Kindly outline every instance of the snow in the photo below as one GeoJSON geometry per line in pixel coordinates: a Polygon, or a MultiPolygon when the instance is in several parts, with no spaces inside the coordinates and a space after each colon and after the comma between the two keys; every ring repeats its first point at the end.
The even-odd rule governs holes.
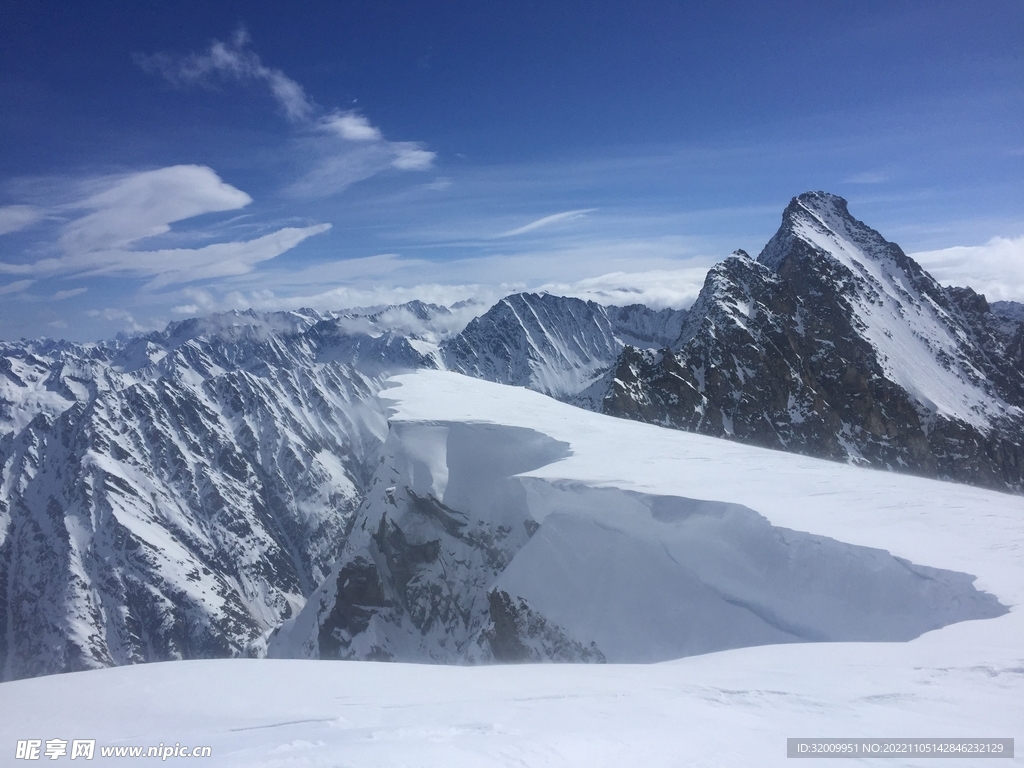
{"type": "MultiPolygon", "coordinates": [[[[314,350],[300,338],[285,346],[256,317],[254,329],[226,324],[218,333],[237,340],[180,338],[204,323],[190,322],[154,336],[165,348],[140,338],[124,347],[83,347],[43,342],[0,345],[0,396],[12,402],[0,414],[0,615],[4,617],[0,678],[55,672],[72,663],[93,666],[190,656],[205,637],[243,654],[250,641],[277,626],[319,583],[337,554],[338,542],[362,492],[364,466],[373,459],[386,434],[386,421],[373,397],[378,385],[371,377],[337,362],[316,362],[314,350]],[[245,341],[246,335],[263,340],[258,348],[245,341]]],[[[264,317],[269,323],[308,325],[300,316],[264,317]]]]}
{"type": "MultiPolygon", "coordinates": [[[[660,665],[524,665],[469,668],[363,662],[320,662],[257,660],[174,662],[42,678],[0,685],[0,742],[6,751],[22,738],[95,738],[100,745],[175,743],[212,746],[212,758],[196,762],[220,767],[273,768],[310,766],[479,768],[493,766],[649,766],[785,766],[786,737],[811,735],[889,737],[952,735],[1014,736],[1021,730],[1020,671],[992,659],[985,651],[964,654],[953,664],[940,655],[900,644],[773,646],[702,656],[660,665]]],[[[929,766],[931,761],[885,760],[885,766],[929,766]]],[[[120,764],[96,757],[94,765],[120,764]]],[[[966,760],[955,765],[987,765],[966,760]]]]}
{"type": "MultiPolygon", "coordinates": [[[[978,577],[974,586],[993,595],[1010,610],[996,618],[952,623],[904,642],[792,642],[720,651],[658,664],[464,666],[277,660],[178,662],[94,671],[0,684],[0,749],[12,749],[17,738],[96,738],[99,744],[210,744],[217,766],[678,766],[784,765],[787,736],[926,737],[1015,737],[1024,721],[1024,501],[1018,496],[827,462],[601,416],[567,406],[526,389],[497,385],[446,372],[422,371],[393,378],[383,394],[394,436],[417,488],[494,516],[511,513],[498,499],[488,508],[486,486],[514,471],[541,526],[498,579],[515,590],[550,577],[544,546],[570,555],[562,583],[530,593],[531,602],[548,594],[552,612],[574,606],[574,580],[608,606],[634,599],[637,623],[662,596],[668,560],[681,561],[705,583],[722,583],[747,567],[756,575],[766,556],[765,534],[783,537],[845,553],[867,547],[850,561],[888,568],[887,552],[920,568],[946,569],[978,577]],[[504,441],[501,471],[473,482],[469,450],[482,427],[494,436],[532,433],[565,447],[538,457],[537,443],[504,441]],[[645,582],[637,568],[644,564],[657,576],[649,595],[607,596],[603,589],[621,589],[623,572],[645,582]],[[595,583],[605,548],[630,565],[595,583]],[[651,558],[650,541],[665,542],[664,563],[651,558]]],[[[790,589],[809,589],[843,570],[827,550],[817,562],[805,558],[790,589]]],[[[892,596],[856,582],[835,585],[850,601],[880,601],[892,596]]],[[[931,605],[921,595],[904,603],[907,622],[957,606],[931,605]]],[[[577,617],[559,616],[576,632],[595,616],[576,600],[577,617]]],[[[829,622],[853,615],[827,605],[811,606],[829,622]]],[[[929,765],[928,761],[891,759],[885,765],[929,765]]],[[[779,585],[764,570],[767,593],[779,585]]],[[[604,628],[623,634],[623,621],[604,628]]],[[[883,610],[872,620],[894,622],[883,610]]]]}
{"type": "MultiPolygon", "coordinates": [[[[0,402],[6,401],[14,406],[8,409],[4,419],[0,421],[0,436],[11,433],[16,434],[22,431],[37,414],[42,413],[52,417],[62,412],[72,405],[73,401],[53,390],[50,371],[36,358],[32,362],[13,356],[6,358],[8,375],[4,375],[4,367],[0,366],[0,402]]],[[[76,390],[68,394],[79,394],[76,390]]]]}
{"type": "Polygon", "coordinates": [[[398,387],[384,390],[381,397],[391,401],[390,422],[479,422],[531,428],[571,445],[572,456],[521,475],[552,481],[578,481],[590,486],[739,504],[762,514],[774,525],[828,537],[856,545],[881,548],[916,563],[977,574],[977,588],[995,593],[1005,605],[1020,605],[1024,597],[1024,497],[831,462],[608,417],[574,408],[521,388],[504,387],[445,372],[421,371],[391,378],[398,387]]]}
{"type": "Polygon", "coordinates": [[[1018,411],[976,384],[985,377],[959,354],[962,343],[950,328],[948,315],[929,297],[906,283],[906,275],[880,243],[867,241],[863,231],[852,230],[850,221],[832,209],[829,200],[801,201],[802,213],[794,221],[794,234],[827,254],[866,282],[866,289],[858,291],[852,303],[854,313],[863,324],[862,334],[878,352],[880,363],[888,378],[901,386],[929,410],[942,416],[959,419],[985,430],[994,416],[1018,411]],[[942,357],[951,362],[949,366],[941,364],[942,357]]]}

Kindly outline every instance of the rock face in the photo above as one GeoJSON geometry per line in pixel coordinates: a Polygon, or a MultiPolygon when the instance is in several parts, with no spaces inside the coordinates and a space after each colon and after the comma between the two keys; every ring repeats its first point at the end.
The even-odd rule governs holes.
{"type": "MultiPolygon", "coordinates": [[[[684,313],[635,307],[607,308],[573,299],[518,294],[507,298],[465,331],[450,310],[417,301],[371,313],[232,313],[171,324],[164,332],[91,346],[45,341],[0,343],[0,617],[0,680],[143,661],[263,653],[267,634],[296,613],[336,560],[373,474],[387,423],[375,396],[386,377],[396,372],[451,364],[461,370],[572,397],[609,369],[625,343],[662,345],[677,335],[684,313]]],[[[400,603],[379,604],[381,609],[413,600],[418,583],[411,575],[436,561],[431,548],[408,550],[391,514],[373,532],[398,580],[400,603]]],[[[362,604],[373,604],[374,569],[354,561],[345,575],[362,604]]],[[[467,611],[465,595],[453,595],[451,611],[467,611]]],[[[427,500],[406,497],[415,508],[433,509],[427,500]]],[[[493,559],[500,550],[489,545],[480,557],[493,559]]],[[[509,534],[497,531],[477,532],[486,539],[509,534]]],[[[449,521],[449,535],[464,535],[449,521]]],[[[422,618],[433,623],[452,616],[422,618]]]]}
{"type": "Polygon", "coordinates": [[[794,199],[784,213],[783,224],[755,261],[740,251],[713,268],[676,341],[658,353],[627,348],[619,358],[602,408],[607,413],[763,446],[1020,492],[1024,487],[1024,369],[1021,365],[1022,322],[1011,304],[993,309],[971,289],[944,289],[895,245],[850,215],[845,200],[825,193],[808,193],[794,199]]]}

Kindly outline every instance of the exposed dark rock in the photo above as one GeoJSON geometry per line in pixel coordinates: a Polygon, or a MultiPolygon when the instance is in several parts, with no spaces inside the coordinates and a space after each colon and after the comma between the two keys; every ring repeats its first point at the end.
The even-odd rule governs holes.
{"type": "Polygon", "coordinates": [[[339,571],[335,587],[335,602],[333,608],[321,623],[318,636],[321,659],[342,659],[351,658],[348,649],[352,638],[367,629],[375,610],[389,607],[377,567],[372,561],[359,557],[345,564],[339,571]]]}
{"type": "Polygon", "coordinates": [[[495,661],[506,663],[549,661],[566,662],[604,663],[606,659],[594,643],[586,646],[568,637],[562,629],[531,609],[523,599],[514,599],[506,592],[495,589],[488,593],[490,624],[481,632],[480,643],[488,648],[495,661]]]}

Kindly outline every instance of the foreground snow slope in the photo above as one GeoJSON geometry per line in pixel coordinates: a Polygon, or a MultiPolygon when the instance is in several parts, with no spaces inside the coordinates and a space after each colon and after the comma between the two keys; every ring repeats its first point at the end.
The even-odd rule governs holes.
{"type": "MultiPolygon", "coordinates": [[[[0,684],[0,754],[13,755],[16,739],[95,738],[100,745],[176,743],[211,746],[217,766],[572,766],[785,765],[786,736],[926,737],[1017,737],[1019,747],[1024,719],[1024,501],[1016,496],[830,463],[581,412],[529,391],[480,382],[449,373],[424,372],[396,378],[384,395],[391,403],[391,424],[492,424],[533,430],[569,445],[569,456],[521,474],[530,482],[741,504],[763,515],[774,525],[889,552],[917,564],[977,575],[975,586],[996,596],[1009,612],[997,618],[956,623],[900,643],[794,643],[730,650],[654,665],[527,665],[467,667],[285,660],[197,661],[127,667],[0,684]]],[[[928,760],[887,760],[885,766],[932,765],[928,760]]]]}
{"type": "MultiPolygon", "coordinates": [[[[134,761],[143,765],[191,764],[234,768],[391,768],[395,766],[490,768],[495,766],[570,767],[794,766],[786,757],[786,737],[1015,737],[1020,756],[1023,689],[1020,656],[988,645],[972,649],[968,637],[949,644],[923,640],[905,644],[828,644],[767,646],[695,657],[658,665],[518,665],[467,667],[332,661],[227,660],[171,662],[46,677],[0,684],[0,752],[12,765],[16,739],[96,738],[98,745],[203,745],[212,747],[212,759],[134,761]]],[[[938,765],[1021,765],[1024,759],[939,761],[938,765]]],[[[935,760],[883,760],[885,768],[935,765],[935,760]]],[[[125,761],[98,755],[89,765],[118,765],[125,761]]],[[[841,765],[868,765],[866,760],[841,765]]]]}

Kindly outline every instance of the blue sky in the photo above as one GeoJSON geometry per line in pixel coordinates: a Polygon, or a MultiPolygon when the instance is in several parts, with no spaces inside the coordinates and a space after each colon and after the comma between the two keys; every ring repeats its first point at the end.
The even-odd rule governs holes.
{"type": "Polygon", "coordinates": [[[630,2],[303,2],[106,2],[7,4],[0,33],[0,339],[47,336],[86,340],[159,327],[173,319],[232,308],[339,308],[421,298],[448,303],[475,295],[487,301],[513,289],[542,288],[607,300],[683,306],[692,300],[708,266],[738,247],[756,253],[776,228],[787,200],[811,188],[847,196],[854,214],[903,246],[944,281],[973,284],[992,298],[1024,300],[1024,4],[1020,2],[630,2]]]}

